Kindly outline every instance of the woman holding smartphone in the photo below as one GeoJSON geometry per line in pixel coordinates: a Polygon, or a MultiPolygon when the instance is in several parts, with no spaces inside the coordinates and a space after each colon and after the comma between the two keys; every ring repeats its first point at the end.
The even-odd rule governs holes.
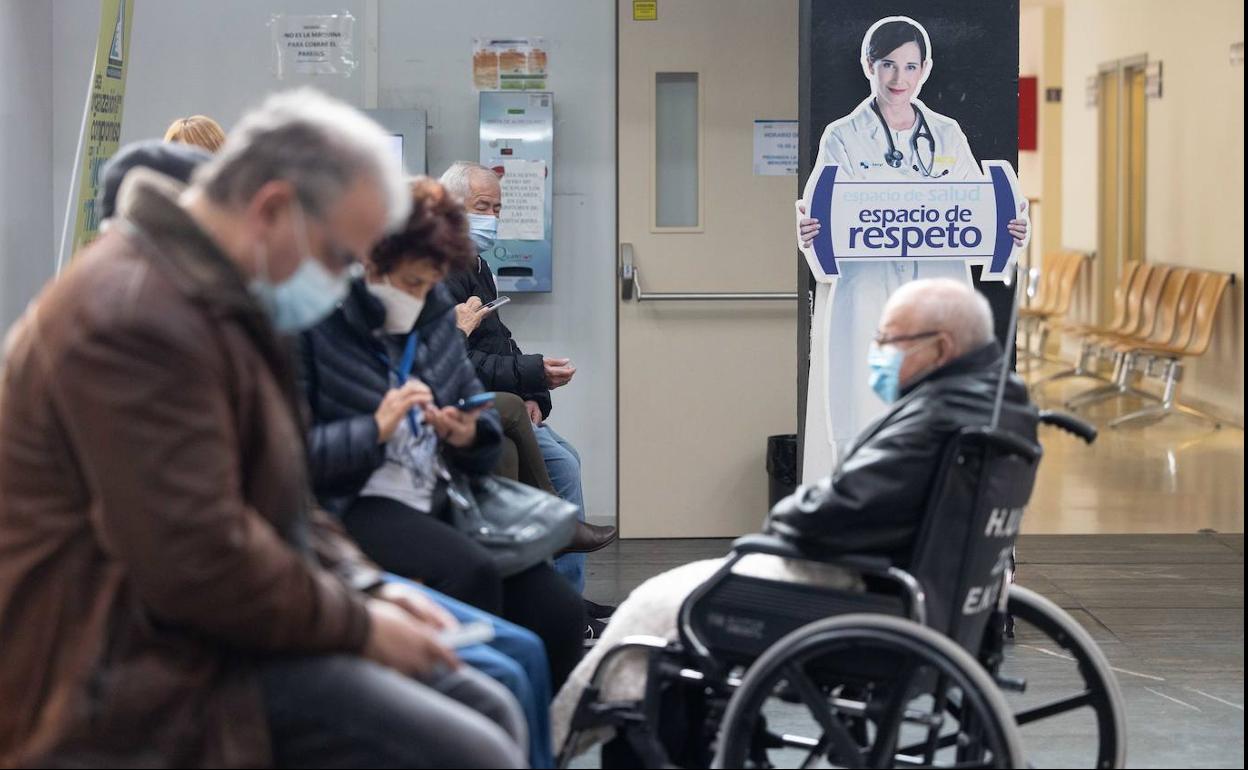
{"type": "Polygon", "coordinates": [[[489,473],[498,462],[502,432],[496,411],[473,401],[482,391],[454,321],[454,302],[439,283],[451,269],[461,267],[475,256],[462,210],[434,180],[423,178],[413,181],[413,211],[405,228],[379,243],[365,262],[365,273],[332,316],[301,337],[302,383],[312,415],[309,450],[314,486],[322,506],[339,515],[348,532],[370,558],[386,569],[534,631],[546,645],[556,688],[580,658],[586,617],[579,595],[546,563],[502,580],[488,551],[444,520],[446,473],[453,468],[469,474],[489,473]]]}

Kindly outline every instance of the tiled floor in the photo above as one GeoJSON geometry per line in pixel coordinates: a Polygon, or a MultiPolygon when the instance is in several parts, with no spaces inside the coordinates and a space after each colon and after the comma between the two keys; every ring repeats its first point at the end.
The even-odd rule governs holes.
{"type": "MultiPolygon", "coordinates": [[[[1194,533],[1206,529],[1222,532],[1244,532],[1244,432],[1235,426],[1215,430],[1206,424],[1179,414],[1152,424],[1134,424],[1115,429],[1105,427],[1110,418],[1141,406],[1139,399],[1117,399],[1092,406],[1078,414],[1103,427],[1096,443],[1091,447],[1055,429],[1045,428],[1041,436],[1046,453],[1024,524],[1024,532],[1037,534],[1146,533],[1194,533]]],[[[1035,390],[1036,403],[1058,409],[1070,396],[1104,383],[1086,379],[1067,379],[1035,390]]],[[[1054,366],[1046,366],[1038,375],[1058,370],[1054,366]]]]}
{"type": "MultiPolygon", "coordinates": [[[[1129,767],[1243,767],[1243,696],[1244,692],[1243,535],[1195,534],[1190,535],[1024,535],[1019,542],[1019,582],[1054,600],[1090,632],[1115,668],[1126,701],[1129,767]]],[[[589,559],[587,596],[616,604],[643,580],[673,566],[726,553],[728,540],[629,540],[613,545],[589,559]]],[[[1078,767],[1081,758],[1089,756],[1091,735],[1085,712],[1023,729],[1028,759],[1035,767],[1078,767]]],[[[1074,671],[1050,644],[1021,629],[1018,641],[1009,651],[1011,672],[1029,679],[1028,697],[1044,699],[1072,693],[1058,688],[1074,671]]],[[[596,767],[594,754],[581,758],[575,767],[596,767]]]]}

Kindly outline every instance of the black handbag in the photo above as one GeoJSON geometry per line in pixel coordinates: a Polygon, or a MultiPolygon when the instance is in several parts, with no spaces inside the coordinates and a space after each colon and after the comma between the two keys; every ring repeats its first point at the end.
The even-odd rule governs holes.
{"type": "Polygon", "coordinates": [[[471,476],[453,472],[445,487],[447,505],[444,513],[450,524],[488,550],[503,577],[510,577],[550,559],[572,541],[578,516],[577,506],[541,490],[519,482],[493,475],[471,476]]]}

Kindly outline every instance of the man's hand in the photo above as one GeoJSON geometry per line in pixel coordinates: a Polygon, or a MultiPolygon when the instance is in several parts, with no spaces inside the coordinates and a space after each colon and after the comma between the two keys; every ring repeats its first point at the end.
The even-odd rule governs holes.
{"type": "Polygon", "coordinates": [[[479,326],[486,316],[492,313],[495,309],[485,307],[479,297],[471,296],[467,301],[455,306],[456,320],[456,325],[465,336],[470,336],[479,326]]]}
{"type": "Polygon", "coordinates": [[[477,409],[469,411],[463,411],[451,406],[440,408],[426,406],[424,410],[425,419],[433,427],[439,438],[458,448],[467,448],[476,442],[478,417],[484,409],[477,409]]]}
{"type": "Polygon", "coordinates": [[[395,604],[406,611],[415,619],[440,631],[448,631],[459,627],[459,623],[453,616],[424,593],[415,587],[402,583],[386,583],[376,594],[376,598],[395,604]]]}
{"type": "Polygon", "coordinates": [[[559,359],[551,358],[543,358],[548,389],[552,390],[568,384],[572,380],[577,368],[571,364],[570,359],[564,358],[559,359]]]}
{"type": "Polygon", "coordinates": [[[526,400],[525,405],[529,417],[533,425],[542,425],[544,420],[540,406],[536,401],[530,400],[526,400]]]}
{"type": "MultiPolygon", "coordinates": [[[[1017,218],[1009,221],[1007,225],[1007,229],[1013,238],[1016,245],[1022,246],[1027,237],[1029,224],[1029,220],[1025,218],[1017,218]]],[[[1028,203],[1025,199],[1021,204],[1019,210],[1020,216],[1027,211],[1028,203]]]]}
{"type": "Polygon", "coordinates": [[[390,440],[400,423],[412,408],[423,407],[433,403],[433,394],[428,386],[414,378],[401,387],[388,391],[374,416],[378,426],[379,443],[384,444],[390,440]]]}
{"type": "Polygon", "coordinates": [[[451,670],[457,670],[461,664],[455,653],[440,642],[435,628],[416,619],[408,611],[392,602],[381,599],[368,599],[367,606],[371,626],[370,634],[364,650],[364,657],[377,663],[394,669],[404,674],[430,678],[443,666],[451,670]]]}
{"type": "MultiPolygon", "coordinates": [[[[802,247],[807,248],[821,229],[821,224],[818,219],[806,217],[800,220],[799,225],[798,237],[802,247]]],[[[799,206],[799,211],[805,215],[806,211],[804,206],[799,206]]]]}

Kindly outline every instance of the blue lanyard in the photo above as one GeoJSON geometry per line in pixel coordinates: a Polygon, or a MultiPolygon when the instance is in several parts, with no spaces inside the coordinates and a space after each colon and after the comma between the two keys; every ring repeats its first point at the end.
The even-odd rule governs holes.
{"type": "MultiPolygon", "coordinates": [[[[414,365],[415,357],[418,346],[418,332],[414,329],[407,338],[402,356],[398,366],[392,369],[396,382],[396,387],[402,387],[410,377],[414,365]]],[[[411,409],[407,414],[408,423],[414,437],[420,433],[415,417],[415,410],[411,409]]],[[[391,360],[389,356],[381,353],[380,357],[388,369],[391,365],[391,360]]]]}

